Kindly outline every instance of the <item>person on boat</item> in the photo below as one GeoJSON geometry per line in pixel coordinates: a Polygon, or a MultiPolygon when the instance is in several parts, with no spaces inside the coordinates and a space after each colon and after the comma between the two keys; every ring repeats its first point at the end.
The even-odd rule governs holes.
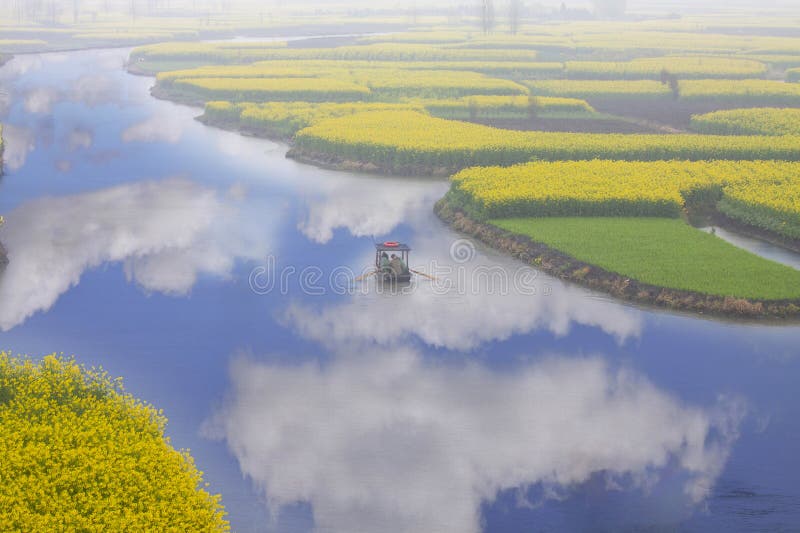
{"type": "Polygon", "coordinates": [[[380,257],[379,266],[380,271],[385,272],[389,272],[391,269],[389,257],[386,252],[382,252],[380,257]]]}
{"type": "Polygon", "coordinates": [[[400,276],[403,272],[403,266],[404,266],[402,261],[396,254],[392,254],[389,264],[391,271],[395,276],[400,276]]]}

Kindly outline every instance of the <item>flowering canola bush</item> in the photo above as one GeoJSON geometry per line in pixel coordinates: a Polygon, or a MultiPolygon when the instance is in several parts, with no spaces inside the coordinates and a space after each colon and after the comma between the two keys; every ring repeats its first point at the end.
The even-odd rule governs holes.
{"type": "Polygon", "coordinates": [[[669,97],[671,93],[669,87],[657,81],[651,80],[536,80],[525,82],[534,95],[555,96],[579,98],[619,98],[623,99],[640,98],[664,98],[669,97]]]}
{"type": "Polygon", "coordinates": [[[97,370],[88,370],[71,360],[51,355],[36,363],[29,359],[0,352],[0,514],[1,529],[13,531],[80,531],[95,532],[118,531],[229,531],[219,495],[210,495],[202,485],[202,473],[197,470],[188,451],[175,451],[164,434],[166,420],[160,412],[125,393],[120,382],[97,370]]]}
{"type": "MultiPolygon", "coordinates": [[[[765,105],[800,105],[800,84],[785,83],[781,81],[754,79],[735,80],[731,79],[709,79],[695,80],[691,79],[679,81],[679,100],[687,102],[698,102],[729,105],[740,103],[744,105],[760,104],[765,105]]],[[[533,94],[582,98],[620,99],[629,100],[633,98],[671,98],[672,94],[668,86],[659,81],[649,80],[532,80],[525,82],[533,94]]]]}
{"type": "Polygon", "coordinates": [[[288,136],[294,135],[298,130],[325,119],[349,115],[367,111],[404,110],[421,109],[410,104],[376,103],[365,102],[343,103],[324,103],[318,104],[299,102],[292,102],[286,103],[274,102],[245,108],[240,116],[241,124],[256,128],[269,128],[288,136]]]}
{"type": "Polygon", "coordinates": [[[767,68],[763,63],[749,59],[738,59],[719,57],[692,56],[688,57],[670,57],[640,58],[625,62],[591,61],[569,61],[565,64],[567,77],[572,78],[601,79],[650,79],[659,80],[663,70],[666,70],[682,79],[691,78],[725,78],[729,79],[758,77],[763,75],[767,72],[767,68]]]}
{"type": "Polygon", "coordinates": [[[741,102],[745,104],[760,103],[767,105],[782,105],[795,106],[800,105],[800,85],[773,80],[746,79],[748,80],[685,80],[680,82],[680,99],[684,101],[711,101],[717,104],[723,103],[728,104],[741,102]]]}
{"type": "Polygon", "coordinates": [[[800,237],[800,163],[765,161],[673,161],[641,162],[594,160],[581,161],[538,162],[508,167],[476,167],[463,170],[453,176],[450,197],[471,214],[480,218],[563,216],[645,216],[678,217],[686,204],[702,202],[716,207],[733,218],[791,237],[800,237]]]}
{"type": "Polygon", "coordinates": [[[597,158],[631,160],[767,159],[800,160],[800,137],[719,136],[684,134],[667,135],[639,134],[600,134],[505,130],[481,125],[432,117],[415,111],[378,111],[354,114],[322,121],[298,132],[295,138],[295,147],[306,151],[333,155],[357,161],[371,162],[388,169],[411,165],[443,167],[457,169],[481,165],[510,165],[538,159],[551,160],[589,160],[597,158]]]}
{"type": "Polygon", "coordinates": [[[173,84],[176,88],[199,95],[204,98],[244,101],[350,101],[363,99],[371,93],[369,88],[342,80],[326,78],[193,78],[175,80],[173,84]]]}
{"type": "MultiPolygon", "coordinates": [[[[541,76],[558,77],[562,72],[564,64],[556,62],[482,61],[386,61],[352,60],[311,59],[307,60],[273,60],[261,61],[247,65],[213,65],[161,72],[156,77],[160,84],[167,84],[176,78],[214,77],[349,77],[353,71],[382,70],[391,70],[395,71],[416,70],[470,71],[497,75],[520,76],[541,76]]],[[[404,72],[397,72],[396,76],[403,76],[404,72]]]]}
{"type": "Polygon", "coordinates": [[[158,83],[161,88],[184,90],[219,99],[244,100],[340,101],[358,99],[368,95],[375,100],[396,99],[407,97],[447,98],[471,95],[525,95],[529,92],[524,86],[509,80],[493,78],[480,73],[464,71],[398,69],[394,68],[361,68],[345,69],[322,65],[307,70],[290,63],[278,65],[244,67],[240,66],[204,67],[196,69],[162,73],[158,77],[158,83]]]}
{"type": "MultiPolygon", "coordinates": [[[[518,116],[529,114],[532,106],[531,98],[527,96],[495,96],[477,95],[452,99],[425,100],[421,102],[428,111],[434,115],[446,118],[462,118],[474,113],[479,117],[495,116],[501,114],[509,114],[518,116]]],[[[560,112],[589,114],[595,111],[585,100],[571,98],[538,96],[533,98],[533,104],[537,112],[560,112]]]]}
{"type": "Polygon", "coordinates": [[[258,47],[252,46],[252,43],[238,43],[234,42],[220,43],[186,42],[170,42],[147,45],[135,48],[131,53],[131,61],[147,60],[154,61],[207,61],[213,63],[247,63],[272,57],[272,50],[288,46],[286,42],[271,41],[257,43],[258,47]]]}
{"type": "Polygon", "coordinates": [[[691,116],[691,128],[695,131],[702,133],[717,134],[749,135],[800,135],[800,108],[749,108],[717,111],[705,114],[691,116]]]}

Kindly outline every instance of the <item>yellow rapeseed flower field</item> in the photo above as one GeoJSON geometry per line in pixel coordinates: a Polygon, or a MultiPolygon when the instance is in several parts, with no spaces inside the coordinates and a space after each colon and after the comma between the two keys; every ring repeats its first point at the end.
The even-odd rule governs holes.
{"type": "Polygon", "coordinates": [[[436,166],[457,169],[480,165],[509,165],[538,159],[549,160],[588,160],[597,158],[630,160],[707,159],[757,159],[800,160],[800,137],[722,136],[683,134],[666,135],[648,134],[600,134],[505,130],[476,124],[433,117],[413,111],[375,111],[355,114],[321,121],[299,132],[295,138],[296,146],[307,151],[332,154],[348,159],[370,162],[389,168],[410,165],[436,166]]]}
{"type": "MultiPolygon", "coordinates": [[[[679,100],[693,102],[723,103],[728,104],[732,103],[772,105],[800,105],[800,84],[795,84],[772,80],[750,79],[699,79],[680,80],[678,86],[679,100]]],[[[672,98],[670,87],[655,80],[562,80],[533,80],[525,82],[532,94],[581,98],[593,98],[629,100],[633,98],[672,98]]]]}
{"type": "Polygon", "coordinates": [[[642,162],[594,160],[579,161],[538,162],[508,167],[477,167],[466,169],[454,175],[450,196],[473,215],[483,218],[539,216],[678,216],[686,205],[700,202],[717,208],[736,219],[789,236],[800,236],[800,163],[773,161],[670,161],[642,162]]]}
{"type": "Polygon", "coordinates": [[[800,135],[800,108],[748,108],[744,109],[723,110],[694,116],[691,119],[691,128],[695,131],[702,133],[717,134],[749,135],[800,135]]]}
{"type": "Polygon", "coordinates": [[[331,78],[191,78],[175,80],[173,84],[178,89],[197,94],[204,98],[243,101],[349,101],[365,99],[370,93],[370,88],[350,82],[331,78]]]}
{"type": "Polygon", "coordinates": [[[219,496],[210,494],[188,451],[176,451],[164,435],[166,420],[161,412],[125,393],[119,380],[113,380],[101,371],[82,367],[72,360],[52,355],[37,362],[0,351],[0,507],[0,522],[2,530],[28,532],[74,531],[98,532],[121,531],[229,531],[219,496]]]}
{"type": "Polygon", "coordinates": [[[767,71],[767,67],[761,62],[749,59],[737,59],[726,57],[692,56],[686,57],[668,57],[640,58],[625,62],[593,61],[569,61],[565,63],[567,77],[572,78],[601,79],[650,79],[659,80],[664,69],[682,79],[691,78],[725,78],[729,79],[742,78],[751,78],[763,76],[767,71]]]}

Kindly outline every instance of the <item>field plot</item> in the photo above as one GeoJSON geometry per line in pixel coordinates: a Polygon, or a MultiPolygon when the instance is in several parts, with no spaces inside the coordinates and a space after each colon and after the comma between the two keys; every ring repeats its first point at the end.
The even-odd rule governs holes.
{"type": "Polygon", "coordinates": [[[202,59],[214,63],[242,63],[263,60],[329,60],[348,61],[353,60],[386,61],[535,61],[537,52],[526,50],[493,50],[453,49],[421,44],[386,44],[380,43],[357,46],[343,46],[331,48],[286,48],[285,43],[267,41],[266,46],[193,43],[170,43],[139,47],[132,52],[132,60],[189,60],[202,59]]]}
{"type": "Polygon", "coordinates": [[[514,233],[525,235],[577,259],[638,281],[657,286],[721,296],[773,300],[800,298],[800,271],[767,260],[736,247],[717,237],[693,228],[681,220],[652,218],[512,218],[491,221],[491,223],[514,233]]]}
{"type": "Polygon", "coordinates": [[[262,133],[283,138],[290,138],[299,130],[326,119],[370,111],[424,110],[419,104],[405,103],[383,103],[361,102],[342,103],[284,102],[271,102],[262,104],[221,102],[214,101],[206,104],[203,119],[216,124],[243,128],[249,131],[262,133]]]}
{"type": "Polygon", "coordinates": [[[665,83],[647,80],[633,81],[615,80],[611,81],[595,80],[534,80],[526,83],[534,94],[591,99],[605,99],[626,100],[647,99],[676,100],[689,103],[700,103],[723,106],[734,104],[755,105],[800,105],[800,85],[771,80],[724,80],[704,79],[680,81],[675,92],[665,83]]]}
{"type": "Polygon", "coordinates": [[[370,162],[383,167],[433,166],[457,169],[479,165],[507,165],[526,162],[536,158],[548,160],[622,159],[626,160],[705,159],[763,159],[800,160],[800,140],[796,137],[680,135],[647,135],[595,134],[511,131],[463,122],[436,118],[412,111],[386,111],[357,114],[323,121],[299,132],[295,139],[296,147],[308,151],[333,155],[348,159],[370,162]]]}
{"type": "Polygon", "coordinates": [[[350,82],[329,78],[192,78],[185,80],[179,79],[172,83],[176,89],[194,93],[206,99],[225,99],[237,101],[290,101],[294,100],[313,101],[350,101],[364,99],[370,95],[369,88],[350,82]]]}
{"type": "Polygon", "coordinates": [[[718,209],[731,217],[790,238],[800,238],[800,164],[774,161],[680,161],[634,162],[596,160],[590,161],[539,162],[509,167],[477,167],[464,170],[453,176],[450,197],[475,218],[574,216],[651,216],[678,217],[684,208],[696,206],[718,209]]]}
{"type": "Polygon", "coordinates": [[[637,99],[670,98],[672,94],[668,86],[658,81],[650,80],[639,80],[635,81],[621,80],[606,81],[602,80],[538,80],[526,82],[533,94],[537,95],[579,98],[608,99],[622,99],[626,100],[637,99]]]}
{"type": "Polygon", "coordinates": [[[691,78],[726,78],[730,79],[762,77],[767,71],[767,67],[762,63],[754,60],[708,57],[673,57],[641,58],[627,62],[583,61],[569,61],[564,65],[567,78],[584,79],[647,79],[660,80],[667,73],[675,75],[682,79],[691,78]]]}
{"type": "Polygon", "coordinates": [[[426,100],[419,101],[431,114],[439,117],[455,119],[510,116],[514,117],[572,113],[578,116],[592,116],[596,111],[584,100],[571,98],[551,97],[505,96],[479,96],[464,97],[456,99],[426,100]]]}
{"type": "Polygon", "coordinates": [[[691,120],[691,128],[696,132],[712,134],[749,135],[800,135],[800,108],[750,108],[718,111],[706,114],[693,116],[691,120]]]}
{"type": "Polygon", "coordinates": [[[218,65],[169,71],[160,71],[157,75],[157,80],[163,84],[179,78],[206,77],[263,77],[300,76],[308,77],[338,75],[343,76],[355,71],[364,72],[386,70],[401,71],[399,70],[462,71],[475,72],[505,77],[523,78],[528,76],[539,77],[559,77],[563,71],[563,64],[551,62],[544,63],[534,62],[500,61],[387,61],[311,59],[294,61],[284,60],[260,61],[245,65],[218,65]]]}
{"type": "Polygon", "coordinates": [[[336,69],[303,70],[289,64],[280,69],[254,67],[247,73],[247,67],[219,67],[223,75],[214,75],[214,68],[202,68],[189,71],[167,72],[159,75],[157,89],[166,94],[188,94],[207,100],[252,101],[256,102],[293,100],[298,101],[342,101],[368,98],[375,101],[394,101],[410,98],[454,98],[471,95],[525,95],[528,91],[524,86],[509,80],[489,77],[475,72],[436,70],[406,70],[390,68],[336,69]],[[196,77],[197,73],[205,73],[208,77],[196,77]]]}

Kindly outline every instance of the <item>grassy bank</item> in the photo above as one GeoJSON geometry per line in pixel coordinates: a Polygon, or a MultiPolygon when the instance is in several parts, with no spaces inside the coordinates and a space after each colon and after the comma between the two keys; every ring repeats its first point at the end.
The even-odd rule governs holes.
{"type": "MultiPolygon", "coordinates": [[[[800,318],[800,299],[754,299],[710,294],[649,284],[581,260],[524,234],[511,232],[496,225],[472,219],[446,197],[436,203],[435,211],[438,216],[456,230],[469,236],[557,278],[584,286],[620,299],[643,305],[709,315],[732,317],[743,319],[800,318]]],[[[594,219],[585,219],[587,223],[594,219]]]]}
{"type": "Polygon", "coordinates": [[[520,218],[491,220],[490,223],[514,233],[524,235],[582,261],[647,284],[713,295],[753,299],[779,300],[800,298],[800,271],[762,258],[690,226],[680,219],[648,218],[520,218]]]}

